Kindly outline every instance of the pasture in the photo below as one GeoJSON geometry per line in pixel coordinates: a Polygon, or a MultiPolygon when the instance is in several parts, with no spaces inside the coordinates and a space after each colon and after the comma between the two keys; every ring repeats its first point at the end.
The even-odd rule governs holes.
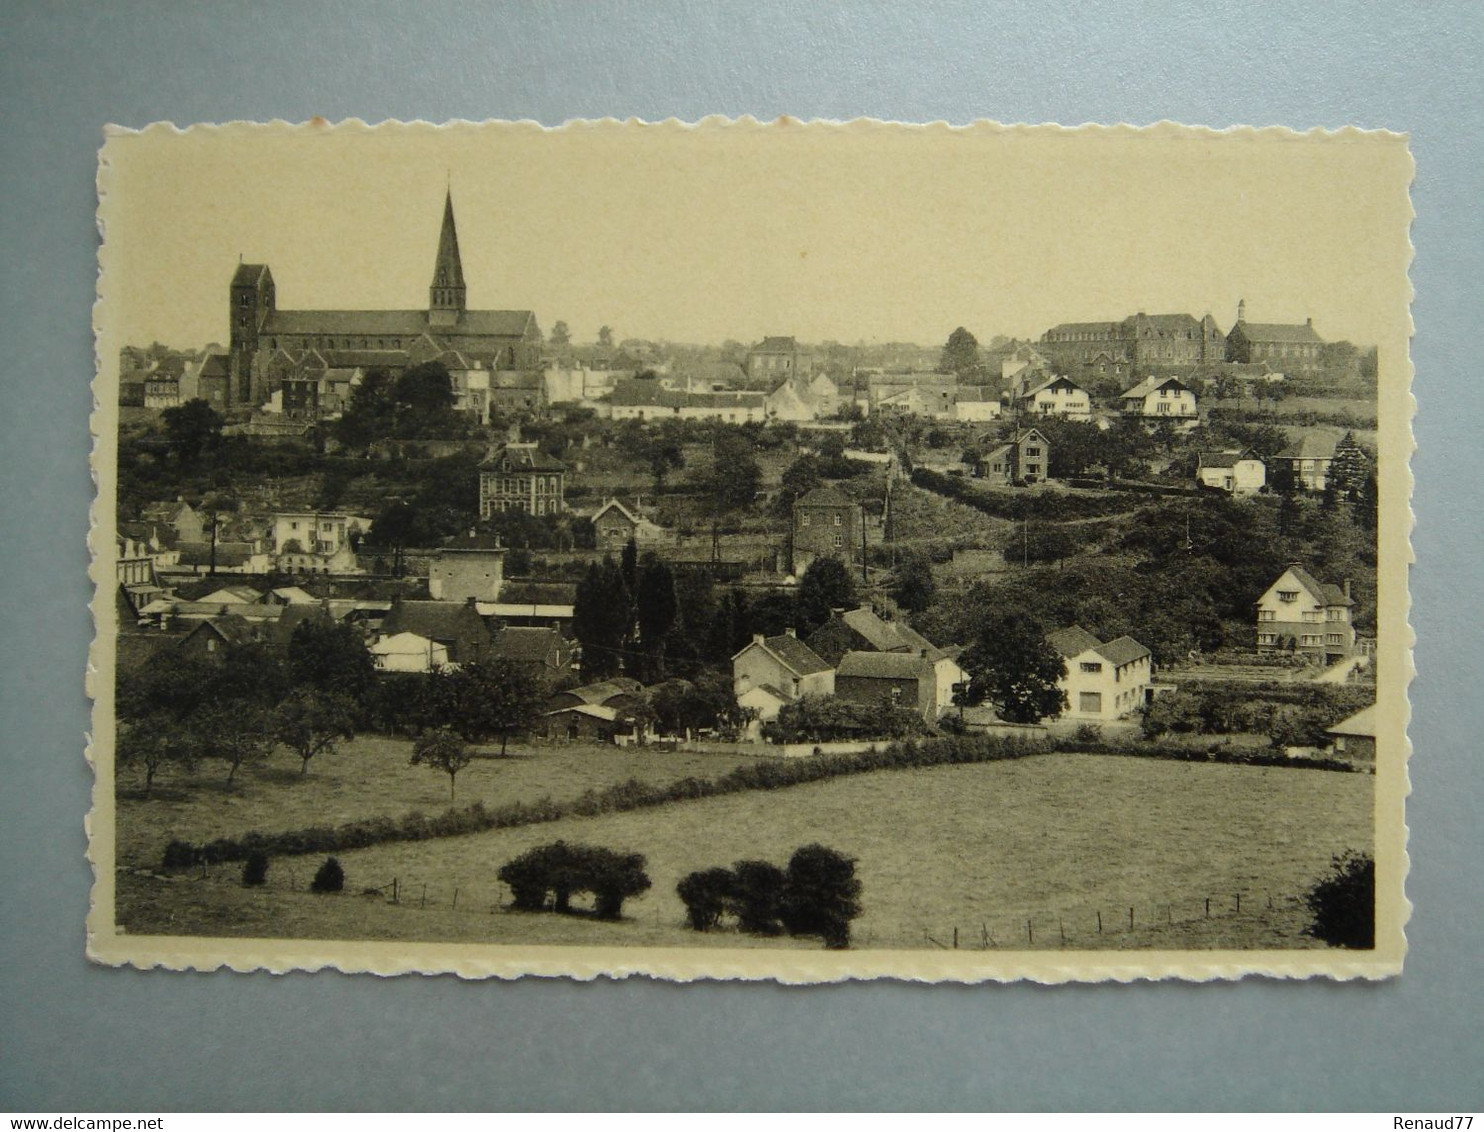
{"type": "Polygon", "coordinates": [[[722,932],[700,936],[685,929],[675,883],[692,870],[757,858],[783,863],[796,847],[817,841],[857,857],[864,911],[854,926],[855,946],[879,948],[949,947],[956,927],[965,947],[1305,947],[1304,918],[1293,902],[1343,849],[1371,849],[1372,777],[1311,770],[1180,763],[1129,757],[1055,754],[989,764],[880,772],[776,791],[752,793],[433,841],[384,845],[341,855],[347,874],[346,896],[316,899],[303,892],[317,860],[275,860],[265,890],[237,888],[237,867],[220,866],[213,881],[121,879],[119,915],[126,930],[218,934],[477,942],[675,946],[813,946],[722,932]],[[527,848],[559,839],[645,853],[654,887],[625,906],[625,922],[609,925],[578,916],[522,915],[502,910],[509,896],[494,877],[499,866],[527,848]],[[401,904],[355,894],[397,881],[401,904]]]}

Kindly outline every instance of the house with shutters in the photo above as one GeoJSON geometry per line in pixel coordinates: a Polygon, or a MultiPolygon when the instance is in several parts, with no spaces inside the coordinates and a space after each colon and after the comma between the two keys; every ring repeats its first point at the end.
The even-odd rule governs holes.
{"type": "Polygon", "coordinates": [[[1074,625],[1047,634],[1047,641],[1064,661],[1065,673],[1057,683],[1068,699],[1061,718],[1094,722],[1109,722],[1124,718],[1145,706],[1152,682],[1152,652],[1131,637],[1122,636],[1105,643],[1081,627],[1074,625]]]}
{"type": "Polygon", "coordinates": [[[1201,451],[1197,457],[1196,480],[1200,486],[1222,491],[1234,495],[1248,495],[1258,493],[1266,484],[1266,466],[1260,458],[1249,449],[1214,452],[1201,451]]]}
{"type": "Polygon", "coordinates": [[[1298,562],[1290,563],[1257,602],[1256,644],[1259,652],[1290,651],[1306,655],[1327,665],[1356,654],[1356,638],[1352,618],[1354,603],[1348,578],[1339,586],[1317,580],[1298,562]]]}
{"type": "Polygon", "coordinates": [[[759,720],[767,721],[775,718],[781,707],[806,695],[829,695],[835,691],[835,672],[833,667],[798,638],[791,627],[784,634],[770,637],[755,633],[752,641],[732,657],[734,693],[740,705],[757,711],[759,720]]]}

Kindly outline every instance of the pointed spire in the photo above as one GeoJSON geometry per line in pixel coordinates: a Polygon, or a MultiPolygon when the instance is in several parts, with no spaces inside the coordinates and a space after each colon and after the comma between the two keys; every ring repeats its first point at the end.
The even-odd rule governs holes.
{"type": "Polygon", "coordinates": [[[442,311],[442,320],[455,321],[464,309],[466,292],[459,249],[450,189],[446,192],[445,207],[430,292],[430,316],[442,311]]]}

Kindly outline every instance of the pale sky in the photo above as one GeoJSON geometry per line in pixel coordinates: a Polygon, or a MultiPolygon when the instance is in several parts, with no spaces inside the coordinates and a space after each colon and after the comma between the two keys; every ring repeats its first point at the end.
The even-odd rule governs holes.
{"type": "Polygon", "coordinates": [[[1351,133],[1328,139],[1275,133],[1224,135],[1155,131],[770,125],[628,126],[609,121],[547,131],[531,124],[508,127],[226,127],[111,136],[104,152],[104,358],[125,343],[194,347],[227,340],[228,285],[239,256],[272,267],[280,308],[425,309],[446,184],[452,187],[470,308],[533,309],[544,332],[563,319],[582,342],[606,322],[620,335],[715,343],[789,333],[806,340],[941,342],[960,324],[986,342],[994,333],[1034,338],[1056,322],[1117,319],[1136,312],[1206,314],[1229,330],[1240,296],[1253,322],[1300,322],[1311,316],[1321,337],[1371,344],[1406,334],[1410,158],[1402,137],[1351,133]]]}

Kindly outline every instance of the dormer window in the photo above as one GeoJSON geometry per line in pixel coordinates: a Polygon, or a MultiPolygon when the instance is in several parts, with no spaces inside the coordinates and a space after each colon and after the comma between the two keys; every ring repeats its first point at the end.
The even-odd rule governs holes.
{"type": "Polygon", "coordinates": [[[1287,603],[1296,601],[1299,595],[1297,590],[1280,590],[1277,595],[1280,601],[1287,603]]]}

